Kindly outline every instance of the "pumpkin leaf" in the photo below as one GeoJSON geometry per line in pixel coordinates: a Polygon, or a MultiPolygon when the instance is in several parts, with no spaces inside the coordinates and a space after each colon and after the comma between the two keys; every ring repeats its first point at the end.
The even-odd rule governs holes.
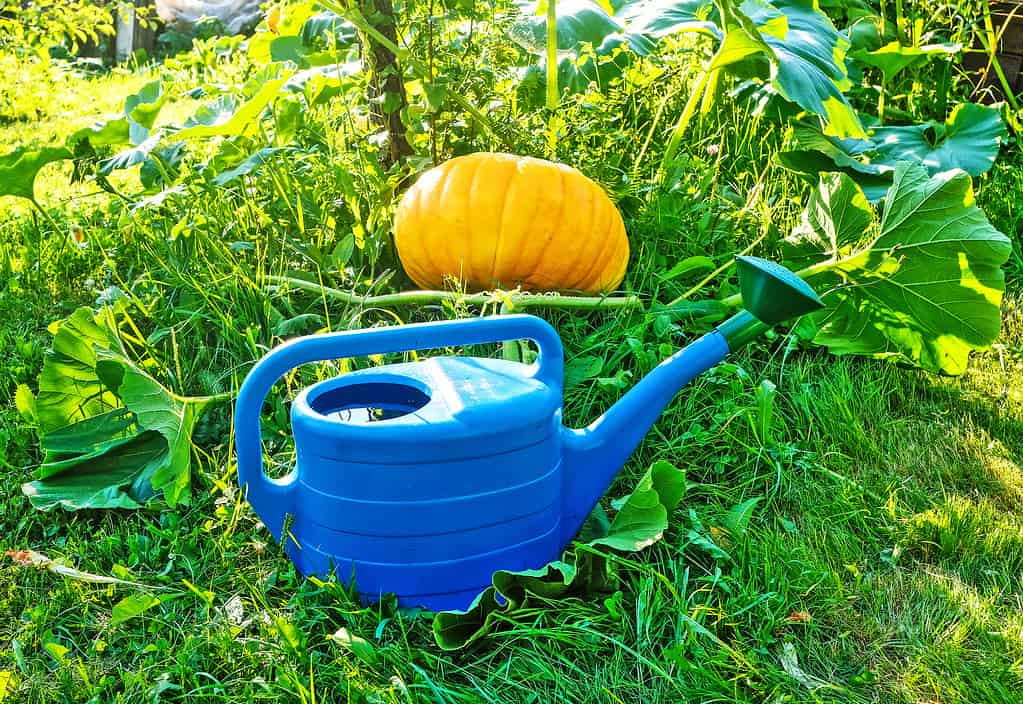
{"type": "Polygon", "coordinates": [[[114,443],[98,456],[87,455],[77,465],[67,461],[60,472],[22,485],[22,491],[37,510],[48,511],[59,506],[69,511],[82,509],[141,508],[153,495],[148,480],[167,456],[167,442],[156,432],[144,432],[126,442],[114,443]]]}
{"type": "Polygon", "coordinates": [[[481,593],[465,611],[448,611],[436,613],[432,625],[435,642],[442,650],[456,650],[464,648],[488,635],[502,619],[524,607],[533,599],[556,599],[566,597],[577,591],[584,591],[588,580],[581,575],[607,574],[608,566],[606,559],[596,554],[569,551],[560,559],[535,570],[507,571],[495,572],[492,586],[481,593]]]}
{"type": "Polygon", "coordinates": [[[951,169],[961,169],[972,176],[978,176],[988,171],[993,165],[1006,134],[1006,127],[997,108],[978,104],[964,103],[956,107],[944,124],[931,121],[916,126],[898,127],[877,127],[872,130],[871,139],[877,145],[870,155],[872,163],[894,167],[900,161],[919,162],[932,174],[951,169]]]}
{"type": "Polygon", "coordinates": [[[358,39],[356,27],[336,13],[325,10],[311,15],[303,24],[299,35],[304,45],[311,48],[322,46],[326,49],[332,41],[337,46],[343,46],[355,43],[358,39]]]}
{"type": "Polygon", "coordinates": [[[185,139],[203,137],[239,135],[262,114],[264,110],[277,95],[294,71],[290,69],[281,70],[278,78],[266,81],[250,99],[241,103],[231,95],[222,96],[209,105],[203,107],[194,115],[186,121],[184,128],[175,133],[178,139],[185,139]]]}
{"type": "Polygon", "coordinates": [[[137,144],[129,147],[111,157],[100,162],[99,173],[107,175],[116,170],[126,169],[144,162],[159,143],[162,135],[158,131],[137,144]]]}
{"type": "MultiPolygon", "coordinates": [[[[495,572],[492,586],[481,593],[465,611],[449,611],[437,613],[433,621],[434,638],[440,649],[451,650],[463,648],[484,637],[502,620],[537,599],[550,600],[606,588],[612,577],[610,562],[598,551],[569,549],[561,558],[537,569],[495,572]]],[[[659,540],[668,524],[668,518],[681,501],[685,490],[685,474],[667,462],[660,461],[653,464],[641,478],[634,491],[620,502],[620,506],[605,535],[585,543],[591,548],[602,546],[629,552],[641,550],[659,540]]]]}
{"type": "Polygon", "coordinates": [[[845,173],[822,176],[818,194],[803,222],[816,230],[816,240],[804,228],[789,239],[798,253],[792,261],[810,265],[800,273],[823,293],[824,309],[802,319],[796,333],[839,354],[857,354],[889,359],[936,372],[954,375],[964,372],[971,350],[987,347],[998,337],[1001,321],[999,308],[1004,289],[1004,275],[1001,268],[1011,253],[1010,240],[992,226],[975,203],[970,177],[964,171],[949,171],[930,176],[922,166],[908,163],[897,166],[880,220],[869,236],[853,228],[865,218],[861,191],[845,173]],[[827,258],[818,262],[807,252],[815,246],[827,258]],[[850,207],[855,214],[838,216],[850,207]]]}
{"type": "Polygon", "coordinates": [[[39,390],[36,400],[36,411],[41,433],[46,434],[64,426],[113,410],[121,405],[116,397],[96,372],[96,347],[126,354],[119,337],[112,333],[111,310],[106,308],[95,316],[89,308],[79,308],[68,318],[58,323],[51,348],[45,355],[43,368],[39,377],[39,390]]]}
{"type": "Polygon", "coordinates": [[[1006,127],[997,108],[969,103],[958,106],[944,123],[929,121],[915,126],[873,127],[868,139],[838,139],[824,134],[813,126],[801,123],[793,127],[793,144],[799,148],[777,154],[777,161],[787,169],[816,178],[821,172],[832,171],[846,173],[860,185],[871,202],[876,202],[885,196],[891,184],[895,168],[901,161],[921,164],[931,175],[952,169],[962,169],[972,176],[979,176],[991,169],[1006,135],[1006,127]]]}
{"type": "MultiPolygon", "coordinates": [[[[603,3],[596,0],[561,0],[557,5],[558,84],[562,93],[574,94],[585,91],[592,81],[603,87],[621,74],[635,56],[646,56],[652,53],[661,38],[680,32],[695,31],[717,36],[719,32],[715,24],[708,19],[714,11],[711,0],[635,0],[631,2],[603,3]]],[[[509,28],[509,37],[529,52],[544,58],[546,42],[546,0],[517,3],[521,12],[509,28]]],[[[544,86],[546,65],[528,67],[523,75],[523,82],[528,86],[544,86]]]]}
{"type": "Polygon", "coordinates": [[[44,462],[37,471],[37,477],[43,479],[60,473],[78,464],[103,455],[112,448],[134,440],[140,434],[133,414],[125,408],[118,408],[111,411],[65,426],[47,434],[40,439],[40,446],[45,454],[44,462]]]}
{"type": "Polygon", "coordinates": [[[190,479],[191,434],[201,413],[210,402],[209,398],[182,398],[173,394],[125,358],[111,358],[124,366],[124,380],[119,389],[119,395],[126,408],[134,414],[140,427],[160,433],[166,441],[168,448],[166,461],[157,466],[149,481],[155,491],[162,492],[167,503],[171,506],[188,498],[190,479]]]}
{"type": "Polygon", "coordinates": [[[647,34],[658,39],[682,32],[695,31],[718,37],[722,36],[720,30],[714,21],[717,17],[717,9],[707,0],[634,0],[615,3],[615,17],[620,19],[630,32],[647,34]]]}
{"type": "Polygon", "coordinates": [[[164,92],[162,81],[157,80],[146,84],[136,93],[127,97],[125,101],[124,112],[128,122],[130,143],[138,146],[150,138],[150,131],[153,127],[161,109],[169,96],[164,92]]]}
{"type": "Polygon", "coordinates": [[[821,181],[821,186],[813,191],[802,213],[800,223],[786,240],[786,258],[804,264],[829,259],[837,259],[850,254],[853,248],[874,225],[874,213],[863,192],[852,179],[831,175],[821,181]]]}
{"type": "Polygon", "coordinates": [[[872,51],[864,50],[858,50],[851,53],[852,58],[861,63],[881,69],[886,84],[892,80],[905,69],[922,65],[934,57],[941,55],[953,56],[959,54],[963,48],[961,44],[940,43],[920,46],[905,46],[896,41],[872,51]]]}
{"type": "Polygon", "coordinates": [[[866,136],[857,114],[842,92],[851,86],[845,66],[845,56],[849,46],[848,39],[836,30],[830,19],[819,10],[816,0],[745,0],[740,4],[733,2],[722,3],[728,10],[725,16],[725,37],[710,65],[709,70],[727,67],[759,55],[766,57],[770,65],[770,81],[784,98],[826,119],[826,133],[841,138],[866,136]]]}
{"type": "Polygon", "coordinates": [[[126,144],[130,142],[130,131],[128,118],[119,117],[78,130],[67,138],[66,143],[69,149],[78,153],[77,146],[86,140],[92,147],[108,146],[126,144]]]}
{"type": "Polygon", "coordinates": [[[892,166],[870,163],[864,155],[876,147],[869,139],[841,139],[823,134],[818,127],[804,123],[796,123],[792,129],[793,145],[798,148],[780,152],[775,157],[776,161],[785,168],[811,178],[816,182],[822,172],[831,171],[846,173],[863,188],[868,200],[875,202],[883,198],[891,184],[892,166]]]}
{"type": "Polygon", "coordinates": [[[190,481],[190,437],[199,416],[214,398],[184,398],[171,393],[131,360],[120,338],[112,309],[106,307],[96,314],[84,307],[56,326],[54,341],[45,358],[34,406],[45,460],[36,473],[35,480],[21,487],[36,508],[47,510],[60,506],[70,511],[85,508],[138,508],[160,494],[169,505],[187,501],[190,481]]]}
{"type": "Polygon", "coordinates": [[[590,542],[594,546],[603,545],[617,550],[631,552],[638,551],[660,540],[668,525],[669,514],[680,502],[685,490],[685,474],[667,462],[661,461],[653,464],[641,479],[634,490],[625,500],[611,522],[607,534],[590,542]]]}
{"type": "MultiPolygon", "coordinates": [[[[126,144],[138,147],[150,141],[150,131],[153,127],[161,109],[169,97],[164,91],[162,81],[157,80],[146,84],[138,92],[127,97],[124,104],[123,116],[116,117],[76,131],[66,139],[65,144],[77,156],[81,156],[83,144],[88,143],[84,151],[88,153],[97,147],[106,146],[117,146],[126,144]]],[[[117,168],[127,168],[123,166],[116,166],[102,173],[108,173],[117,168]]],[[[127,156],[118,155],[114,159],[126,159],[127,156]]],[[[128,149],[123,155],[133,150],[128,149]]]]}
{"type": "Polygon", "coordinates": [[[784,168],[812,179],[816,181],[823,172],[839,172],[850,176],[862,189],[869,202],[873,203],[883,199],[891,184],[891,168],[866,164],[865,166],[855,159],[848,159],[852,163],[842,164],[843,157],[836,158],[817,150],[791,150],[777,153],[775,159],[784,168]]]}
{"type": "Polygon", "coordinates": [[[66,147],[42,147],[38,148],[22,146],[0,157],[0,197],[8,195],[34,200],[34,182],[40,170],[48,164],[72,158],[72,153],[66,147]]]}

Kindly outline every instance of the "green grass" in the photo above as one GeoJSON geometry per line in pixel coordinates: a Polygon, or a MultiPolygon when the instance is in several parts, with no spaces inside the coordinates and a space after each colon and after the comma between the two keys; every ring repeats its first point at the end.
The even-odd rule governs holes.
{"type": "MultiPolygon", "coordinates": [[[[427,618],[382,604],[365,608],[336,585],[302,581],[239,496],[235,483],[229,408],[212,413],[200,428],[192,505],[167,511],[37,513],[19,491],[38,459],[32,431],[7,401],[0,412],[0,551],[34,549],[82,570],[156,585],[164,603],[136,618],[112,626],[112,608],[134,588],[94,584],[0,561],[0,672],[11,673],[7,702],[48,702],[861,702],[1006,704],[1023,685],[1023,308],[1017,267],[1011,265],[1002,336],[995,349],[975,356],[965,376],[948,380],[874,361],[832,357],[817,349],[787,352],[782,338],[756,345],[693,383],[677,397],[608,494],[626,494],[649,461],[667,459],[686,470],[691,487],[664,540],[643,554],[617,557],[618,591],[529,607],[468,652],[447,654],[434,647],[427,618]],[[777,385],[774,415],[765,420],[755,394],[765,378],[777,385]],[[350,649],[329,637],[341,628],[370,642],[371,652],[350,649]],[[730,510],[756,498],[748,524],[727,528],[730,510]]],[[[280,337],[281,322],[309,312],[323,316],[319,325],[339,327],[389,316],[334,304],[303,293],[267,296],[266,276],[317,267],[308,241],[333,246],[311,192],[331,187],[312,163],[271,173],[285,197],[236,189],[133,214],[105,195],[67,202],[45,199],[55,217],[87,227],[89,247],[74,248],[14,204],[1,203],[0,244],[11,265],[0,299],[0,390],[5,400],[19,383],[32,383],[41,365],[47,325],[114,285],[133,292],[137,322],[150,339],[154,372],[182,394],[231,391],[254,360],[280,337]],[[43,233],[42,265],[38,271],[24,258],[26,240],[43,233]],[[299,227],[290,208],[297,200],[310,209],[299,227]],[[253,242],[252,250],[231,248],[234,241],[253,242]]],[[[722,125],[741,124],[755,137],[759,128],[729,108],[692,131],[693,172],[672,196],[623,202],[636,254],[628,284],[669,301],[695,281],[659,282],[653,274],[694,253],[726,258],[774,222],[780,231],[798,209],[798,183],[770,164],[773,138],[749,139],[725,130],[720,164],[700,155],[722,125]],[[758,181],[766,185],[761,200],[745,212],[720,205],[730,191],[745,196],[758,181]]],[[[570,357],[600,355],[608,377],[622,368],[641,375],[658,359],[660,346],[700,331],[698,320],[662,330],[644,315],[551,315],[570,357]]],[[[58,135],[80,125],[61,118],[59,105],[90,105],[87,117],[113,111],[145,78],[115,73],[89,82],[68,81],[62,100],[36,122],[0,126],[0,151],[29,134],[58,135]]],[[[979,191],[996,224],[1015,237],[1021,156],[1012,150],[979,191]]],[[[568,393],[566,417],[577,425],[592,419],[619,394],[590,379],[568,393]]],[[[281,439],[272,450],[288,461],[282,390],[265,422],[281,439]]],[[[399,311],[405,319],[451,316],[459,310],[399,311]]],[[[58,175],[47,174],[39,186],[47,193],[62,193],[58,175]]],[[[593,160],[591,169],[611,183],[616,169],[593,160]]],[[[294,389],[325,368],[302,373],[288,385],[294,389]]]]}

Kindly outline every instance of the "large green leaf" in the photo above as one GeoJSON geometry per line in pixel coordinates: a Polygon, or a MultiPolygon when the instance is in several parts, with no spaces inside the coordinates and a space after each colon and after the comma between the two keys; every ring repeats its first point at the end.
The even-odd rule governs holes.
{"type": "Polygon", "coordinates": [[[77,152],[76,146],[85,140],[93,147],[118,145],[130,143],[130,133],[129,120],[125,117],[119,117],[84,128],[78,130],[70,135],[65,142],[70,149],[77,152]]]}
{"type": "Polygon", "coordinates": [[[661,461],[653,464],[641,479],[632,493],[621,502],[620,509],[610,524],[607,535],[591,540],[589,545],[601,545],[624,551],[638,551],[660,540],[668,526],[669,513],[678,505],[684,495],[685,487],[685,475],[668,462],[661,461]]]}
{"type": "Polygon", "coordinates": [[[826,132],[837,137],[864,137],[865,133],[857,115],[843,93],[850,85],[845,65],[845,55],[849,46],[848,39],[836,30],[829,18],[821,12],[815,0],[743,0],[742,4],[722,3],[730,9],[725,15],[725,38],[710,66],[710,70],[727,67],[761,54],[769,60],[772,83],[783,97],[805,109],[825,118],[827,125],[826,132]]]}
{"type": "Polygon", "coordinates": [[[84,459],[76,465],[66,467],[64,471],[23,485],[22,490],[36,509],[47,511],[59,506],[70,511],[84,509],[139,508],[154,495],[148,480],[159,466],[167,461],[167,442],[158,432],[145,431],[125,442],[116,444],[99,456],[84,459]]]}
{"type": "Polygon", "coordinates": [[[920,165],[901,164],[896,170],[877,229],[860,229],[866,213],[859,189],[844,173],[822,176],[820,190],[805,219],[816,238],[803,228],[792,236],[795,264],[811,264],[801,272],[822,294],[826,309],[805,318],[798,329],[800,334],[836,354],[856,354],[887,358],[945,374],[960,374],[965,370],[970,351],[988,346],[996,339],[1000,328],[1000,304],[1004,288],[1002,266],[1012,250],[1009,239],[993,227],[975,204],[970,177],[963,171],[948,171],[932,176],[920,165]],[[818,262],[808,253],[814,244],[828,257],[818,262]]]}
{"type": "Polygon", "coordinates": [[[870,163],[866,154],[876,147],[872,141],[860,139],[841,139],[823,134],[818,127],[798,122],[792,129],[792,146],[797,147],[776,154],[776,161],[787,169],[811,178],[816,182],[822,172],[836,171],[846,173],[862,187],[868,199],[873,203],[884,197],[891,184],[893,167],[883,164],[870,163]]]}
{"type": "MultiPolygon", "coordinates": [[[[592,81],[602,86],[621,74],[633,56],[646,56],[653,52],[659,39],[678,32],[695,31],[718,35],[717,27],[708,19],[714,10],[711,0],[639,0],[611,4],[594,0],[560,0],[557,4],[558,76],[559,88],[564,93],[582,93],[592,81]]],[[[542,57],[545,49],[546,33],[546,2],[518,2],[521,13],[509,29],[510,37],[527,50],[542,57]]],[[[546,67],[542,65],[528,68],[523,79],[527,85],[543,86],[546,67]]]]}
{"type": "Polygon", "coordinates": [[[801,216],[801,221],[786,241],[786,256],[803,264],[831,259],[838,259],[851,253],[852,248],[870,234],[874,219],[874,213],[863,191],[849,178],[840,178],[836,175],[830,175],[823,180],[820,187],[811,194],[809,201],[801,216]]]}
{"type": "Polygon", "coordinates": [[[778,153],[777,160],[786,168],[816,178],[821,172],[834,171],[843,172],[852,177],[864,190],[869,200],[876,202],[885,196],[891,184],[895,168],[901,161],[921,164],[932,174],[952,169],[961,169],[973,176],[978,176],[988,171],[994,163],[1006,134],[1006,127],[997,108],[968,103],[957,106],[945,123],[931,121],[915,126],[873,127],[869,139],[838,139],[824,134],[816,127],[806,124],[797,124],[793,129],[793,149],[778,153]]]}
{"type": "Polygon", "coordinates": [[[822,172],[841,172],[851,177],[862,188],[869,202],[877,202],[885,196],[892,182],[892,171],[891,167],[865,164],[842,155],[836,157],[822,151],[797,149],[776,153],[776,161],[785,168],[817,181],[822,172]]]}
{"type": "Polygon", "coordinates": [[[872,51],[860,50],[851,53],[852,57],[861,63],[875,67],[881,70],[886,83],[890,82],[893,78],[907,68],[919,66],[924,64],[933,57],[941,55],[957,55],[962,49],[961,44],[946,44],[942,43],[918,46],[903,46],[896,41],[872,51]]]}
{"type": "Polygon", "coordinates": [[[37,478],[44,479],[62,472],[92,458],[99,457],[116,446],[130,442],[138,436],[139,432],[134,416],[127,408],[117,408],[108,412],[60,428],[41,437],[40,447],[45,452],[45,460],[36,474],[37,478]]]}
{"type": "MultiPolygon", "coordinates": [[[[684,31],[700,31],[718,36],[719,28],[708,18],[714,13],[712,0],[637,0],[610,4],[596,0],[560,0],[556,3],[558,52],[569,52],[578,59],[583,48],[587,45],[597,48],[614,36],[631,45],[639,55],[647,55],[656,46],[653,40],[684,31]]],[[[529,51],[542,56],[546,46],[546,1],[518,3],[521,13],[510,29],[511,37],[529,51]]]]}
{"type": "MultiPolygon", "coordinates": [[[[465,611],[449,611],[436,614],[433,623],[434,638],[440,648],[450,650],[462,648],[486,636],[499,621],[537,599],[557,599],[570,595],[604,588],[611,578],[610,567],[605,557],[593,550],[580,551],[568,550],[560,559],[537,569],[517,571],[499,571],[494,574],[492,586],[480,594],[465,611]]],[[[685,489],[685,474],[667,462],[661,461],[653,464],[643,476],[632,493],[615,504],[620,507],[606,534],[585,543],[592,547],[603,546],[622,551],[639,551],[660,540],[668,524],[668,519],[683,497],[685,489]]]]}
{"type": "Polygon", "coordinates": [[[40,433],[40,445],[46,456],[33,481],[22,488],[37,508],[47,510],[59,505],[69,510],[84,508],[136,508],[160,494],[170,506],[187,500],[190,480],[190,437],[197,420],[212,398],[183,398],[170,392],[132,361],[120,339],[113,311],[106,307],[96,314],[84,307],[57,325],[53,345],[46,355],[34,407],[40,433]]]}
{"type": "MultiPolygon", "coordinates": [[[[130,145],[143,148],[150,141],[154,147],[156,142],[150,134],[162,107],[169,97],[164,91],[162,81],[158,80],[146,84],[136,93],[128,96],[125,100],[122,116],[115,117],[88,127],[77,130],[64,141],[76,157],[93,154],[96,147],[130,145]]],[[[129,160],[132,148],[114,157],[111,161],[115,162],[129,160]]],[[[114,170],[109,168],[104,173],[114,170]]],[[[122,165],[113,168],[124,168],[122,165]]]]}
{"type": "Polygon", "coordinates": [[[302,60],[305,55],[320,54],[329,44],[332,32],[336,45],[354,43],[356,36],[353,26],[332,11],[322,11],[318,3],[307,1],[288,4],[287,11],[282,13],[275,32],[266,31],[258,32],[248,40],[248,56],[254,65],[262,65],[285,56],[304,66],[309,65],[302,60]]]}
{"type": "Polygon", "coordinates": [[[224,96],[213,103],[200,109],[196,114],[186,122],[185,127],[176,133],[177,138],[182,139],[217,136],[233,136],[242,134],[262,113],[267,106],[278,94],[294,70],[282,70],[278,78],[265,82],[252,98],[240,104],[230,96],[224,96]]]}
{"type": "Polygon", "coordinates": [[[79,308],[68,318],[58,323],[51,348],[46,354],[39,380],[39,391],[36,401],[36,413],[40,430],[44,435],[70,424],[105,413],[121,405],[109,387],[109,380],[104,381],[97,373],[96,348],[112,350],[125,354],[118,335],[112,334],[113,326],[110,309],[104,309],[96,316],[88,308],[79,308]]]}
{"type": "Polygon", "coordinates": [[[125,101],[124,112],[129,124],[129,139],[132,144],[138,145],[150,138],[150,131],[153,127],[160,111],[168,96],[164,93],[162,80],[155,80],[143,86],[138,93],[128,96],[125,101]]]}
{"type": "Polygon", "coordinates": [[[965,103],[956,107],[944,124],[932,121],[920,125],[901,127],[877,127],[872,130],[871,139],[877,146],[870,155],[871,163],[893,166],[901,161],[920,162],[931,174],[950,169],[962,169],[974,177],[986,173],[993,165],[1006,134],[1006,128],[998,109],[984,105],[965,103]]]}
{"type": "Polygon", "coordinates": [[[144,162],[157,146],[162,136],[158,131],[136,145],[128,147],[109,158],[102,161],[99,167],[99,173],[107,175],[116,170],[126,169],[144,162]]]}
{"type": "Polygon", "coordinates": [[[104,359],[122,365],[124,372],[123,381],[118,388],[118,394],[125,406],[135,415],[138,425],[148,431],[157,431],[166,441],[169,452],[167,460],[156,468],[151,478],[152,489],[162,491],[165,499],[171,506],[188,497],[190,477],[191,434],[201,413],[210,402],[209,398],[185,398],[176,396],[125,358],[100,352],[104,359]]]}
{"type": "Polygon", "coordinates": [[[696,31],[715,36],[720,37],[720,29],[715,23],[717,11],[709,0],[634,0],[613,3],[615,16],[633,33],[642,33],[658,38],[682,32],[696,31]]]}
{"type": "Polygon", "coordinates": [[[72,158],[72,154],[66,147],[44,147],[38,148],[22,146],[7,154],[0,156],[0,196],[11,195],[34,200],[34,183],[39,171],[48,164],[72,158]]]}

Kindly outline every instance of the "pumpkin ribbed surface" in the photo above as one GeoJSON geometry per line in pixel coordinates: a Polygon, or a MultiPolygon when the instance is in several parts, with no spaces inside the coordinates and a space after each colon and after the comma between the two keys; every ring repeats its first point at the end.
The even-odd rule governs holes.
{"type": "Polygon", "coordinates": [[[450,160],[424,173],[402,198],[395,217],[395,240],[400,260],[413,281],[422,288],[440,288],[450,276],[472,289],[523,287],[532,290],[575,290],[592,293],[614,289],[624,278],[630,248],[621,216],[602,188],[572,167],[535,158],[498,153],[475,153],[450,160]]]}

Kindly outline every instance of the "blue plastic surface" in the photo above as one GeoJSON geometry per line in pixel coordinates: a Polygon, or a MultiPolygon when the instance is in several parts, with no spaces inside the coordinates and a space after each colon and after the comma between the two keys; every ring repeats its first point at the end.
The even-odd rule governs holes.
{"type": "Polygon", "coordinates": [[[582,430],[565,429],[561,423],[563,355],[559,337],[547,323],[533,316],[513,315],[309,336],[283,344],[261,360],[247,376],[237,400],[235,426],[239,479],[249,502],[278,541],[288,514],[293,518],[282,544],[302,574],[327,575],[333,569],[343,582],[353,581],[365,600],[394,592],[403,606],[421,605],[434,610],[465,608],[489,584],[493,571],[536,568],[558,557],[655,419],[683,384],[721,360],[729,351],[720,333],[708,334],[661,364],[598,420],[582,430]],[[266,395],[280,376],[300,364],[335,358],[512,340],[533,339],[541,350],[536,365],[469,357],[442,357],[357,371],[310,386],[299,394],[290,411],[297,453],[296,468],[283,479],[268,479],[263,472],[259,414],[266,395]]]}

